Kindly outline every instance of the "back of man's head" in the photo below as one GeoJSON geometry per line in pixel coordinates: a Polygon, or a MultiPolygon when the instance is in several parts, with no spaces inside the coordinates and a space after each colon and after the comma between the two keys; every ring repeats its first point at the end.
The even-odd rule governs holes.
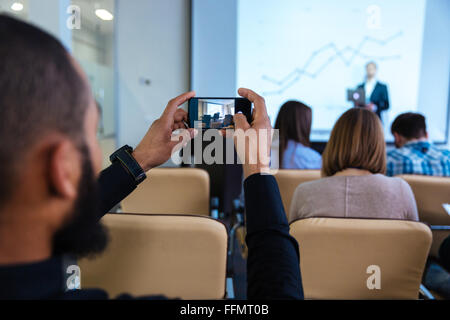
{"type": "Polygon", "coordinates": [[[391,129],[391,133],[399,135],[406,140],[414,140],[426,138],[427,136],[426,120],[424,116],[420,114],[416,113],[408,112],[410,113],[404,113],[400,115],[396,118],[392,124],[391,129]]]}
{"type": "Polygon", "coordinates": [[[0,154],[0,238],[15,246],[0,246],[0,264],[42,260],[52,255],[71,254],[81,256],[103,250],[107,242],[106,234],[96,215],[97,197],[96,175],[100,165],[100,152],[96,138],[97,126],[97,111],[84,73],[59,41],[47,33],[35,27],[5,15],[0,15],[0,143],[2,150],[0,154]]]}
{"type": "Polygon", "coordinates": [[[5,15],[0,15],[0,145],[2,150],[0,154],[0,208],[10,196],[22,166],[28,150],[48,133],[55,132],[68,137],[78,144],[83,140],[83,126],[88,96],[85,83],[66,50],[54,37],[35,27],[5,15]]]}

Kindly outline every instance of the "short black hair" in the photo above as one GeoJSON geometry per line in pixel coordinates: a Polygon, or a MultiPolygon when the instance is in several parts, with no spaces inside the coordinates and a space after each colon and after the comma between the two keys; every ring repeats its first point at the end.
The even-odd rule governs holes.
{"type": "Polygon", "coordinates": [[[419,139],[425,137],[427,133],[426,123],[426,119],[422,114],[409,112],[401,114],[396,118],[392,124],[391,129],[391,133],[396,133],[408,139],[419,139]]]}
{"type": "Polygon", "coordinates": [[[75,142],[77,146],[84,142],[84,120],[85,112],[89,103],[86,84],[72,62],[69,53],[56,38],[36,27],[4,14],[0,14],[0,164],[0,206],[4,204],[14,187],[14,183],[22,164],[21,160],[29,149],[46,134],[52,132],[58,132],[67,136],[75,142]]]}

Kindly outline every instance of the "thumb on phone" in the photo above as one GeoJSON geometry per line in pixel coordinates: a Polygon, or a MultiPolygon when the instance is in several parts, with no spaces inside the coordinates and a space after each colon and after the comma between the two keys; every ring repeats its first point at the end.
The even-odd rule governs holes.
{"type": "Polygon", "coordinates": [[[247,119],[242,112],[238,112],[238,113],[234,115],[234,119],[235,127],[236,129],[240,129],[245,130],[249,128],[250,126],[250,125],[247,120],[247,119]]]}

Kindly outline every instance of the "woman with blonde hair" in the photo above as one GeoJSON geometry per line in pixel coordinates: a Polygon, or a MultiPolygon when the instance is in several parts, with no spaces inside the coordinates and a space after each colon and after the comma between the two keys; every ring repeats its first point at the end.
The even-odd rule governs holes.
{"type": "Polygon", "coordinates": [[[302,184],[297,187],[292,200],[289,216],[289,221],[311,217],[377,218],[384,219],[419,220],[414,196],[410,187],[404,180],[385,176],[386,168],[386,149],[381,122],[374,112],[361,108],[353,108],[344,113],[337,121],[331,133],[330,139],[322,156],[322,179],[302,184]]]}

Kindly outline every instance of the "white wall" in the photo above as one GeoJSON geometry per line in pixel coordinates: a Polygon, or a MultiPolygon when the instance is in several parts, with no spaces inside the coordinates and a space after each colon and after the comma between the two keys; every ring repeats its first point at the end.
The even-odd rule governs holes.
{"type": "Polygon", "coordinates": [[[447,121],[430,121],[430,119],[448,119],[447,110],[449,102],[450,55],[450,1],[446,0],[427,0],[426,17],[426,21],[424,33],[422,57],[422,62],[418,101],[419,109],[428,119],[428,130],[431,136],[443,135],[436,140],[441,142],[445,140],[446,136],[441,134],[445,132],[447,121]]]}
{"type": "Polygon", "coordinates": [[[223,0],[219,1],[205,0],[192,0],[192,74],[191,83],[198,96],[219,97],[232,97],[236,96],[237,78],[236,74],[237,70],[237,0],[223,0]]]}
{"type": "Polygon", "coordinates": [[[90,27],[85,23],[81,29],[73,31],[73,42],[72,44],[73,52],[76,53],[78,59],[85,60],[98,63],[102,65],[113,66],[112,51],[112,47],[111,43],[112,39],[112,35],[108,34],[101,34],[94,29],[90,27]]]}
{"type": "Polygon", "coordinates": [[[69,16],[67,13],[67,9],[70,4],[70,0],[29,0],[29,21],[46,30],[61,40],[64,45],[71,51],[72,38],[72,32],[67,26],[67,20],[69,16]]]}
{"type": "Polygon", "coordinates": [[[148,129],[151,123],[160,116],[167,103],[171,98],[189,90],[190,56],[190,1],[184,0],[116,0],[116,24],[115,28],[116,40],[115,44],[117,73],[116,77],[118,145],[128,144],[135,147],[148,129]],[[149,87],[141,82],[143,78],[151,80],[149,87]]]}

